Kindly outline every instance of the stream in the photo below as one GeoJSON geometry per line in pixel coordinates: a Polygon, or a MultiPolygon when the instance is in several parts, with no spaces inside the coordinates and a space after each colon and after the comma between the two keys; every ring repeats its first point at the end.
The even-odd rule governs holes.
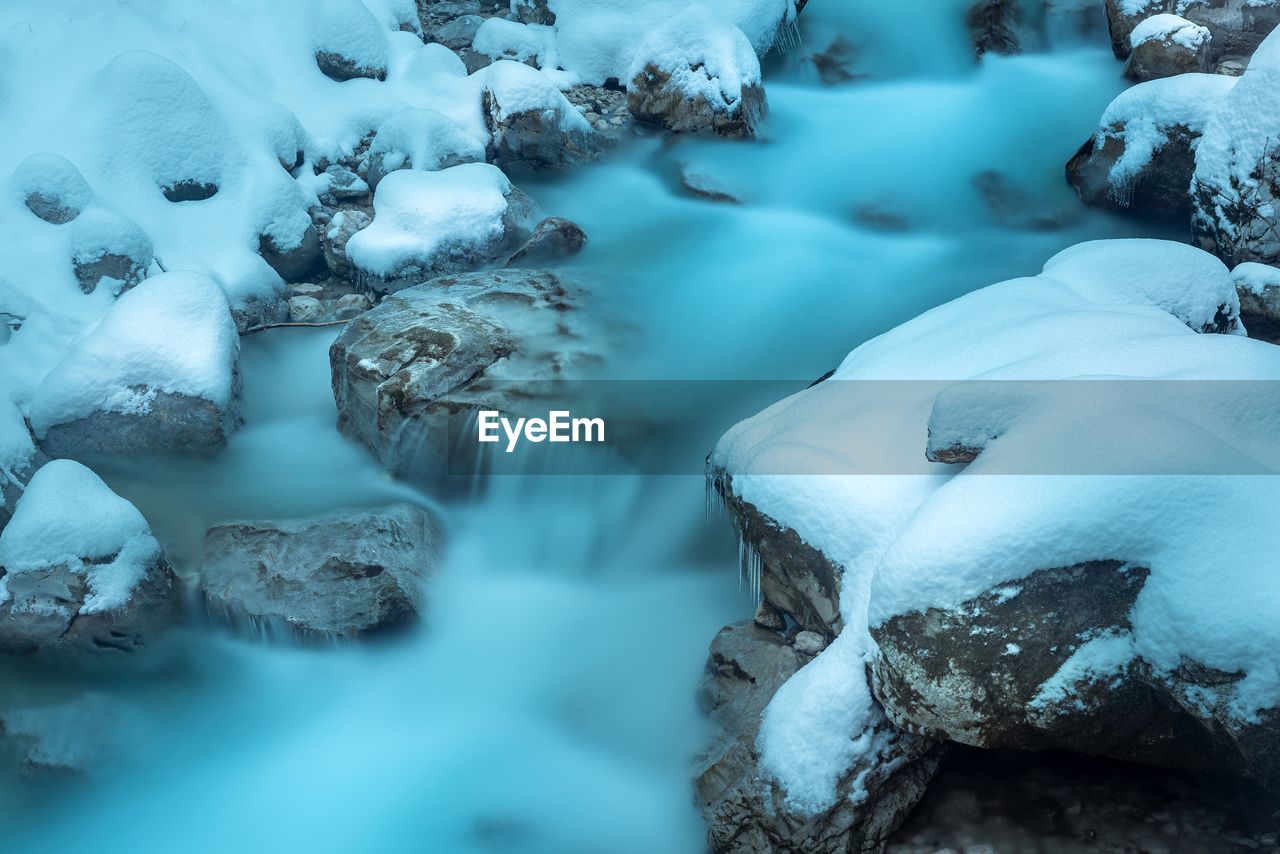
{"type": "MultiPolygon", "coordinates": [[[[204,530],[220,519],[310,515],[332,509],[408,501],[439,508],[450,532],[447,560],[431,582],[427,623],[407,634],[364,646],[306,649],[267,645],[200,623],[179,629],[136,670],[97,677],[91,688],[140,709],[131,764],[103,780],[0,781],[8,850],[76,850],[87,837],[98,852],[172,846],[189,851],[257,849],[340,851],[700,852],[705,831],[692,806],[689,764],[708,733],[693,698],[710,639],[723,624],[751,616],[753,601],[739,589],[736,545],[727,524],[706,522],[701,477],[550,475],[494,478],[465,499],[425,494],[388,477],[370,455],[338,434],[326,352],[337,330],[279,329],[243,339],[244,425],[215,459],[118,462],[97,469],[111,487],[142,509],[183,577],[196,573],[204,530]]],[[[588,301],[615,323],[608,373],[612,378],[787,381],[802,389],[861,342],[942,302],[1001,279],[1036,273],[1052,253],[1096,237],[1185,236],[1082,208],[1063,180],[1062,167],[1124,84],[1101,33],[1014,58],[990,57],[975,67],[962,30],[943,20],[872,14],[866,20],[816,1],[804,15],[806,42],[766,69],[771,115],[755,145],[637,134],[596,165],[520,183],[545,211],[579,222],[591,240],[566,269],[588,287],[588,301]],[[839,32],[877,44],[871,78],[825,87],[802,57],[819,46],[809,36],[839,32]],[[696,169],[742,196],[741,205],[711,201],[680,190],[680,169],[696,169]]],[[[72,698],[84,683],[8,660],[0,665],[0,700],[29,705],[72,698]]],[[[766,400],[698,413],[719,431],[766,400]]]]}

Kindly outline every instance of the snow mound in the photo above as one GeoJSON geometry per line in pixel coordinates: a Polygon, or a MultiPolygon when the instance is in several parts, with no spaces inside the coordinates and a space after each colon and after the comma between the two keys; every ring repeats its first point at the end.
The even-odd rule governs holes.
{"type": "MultiPolygon", "coordinates": [[[[1029,402],[989,397],[985,409],[964,398],[963,381],[1102,379],[1280,381],[1280,350],[1239,335],[1199,334],[1191,329],[1237,307],[1226,268],[1210,256],[1180,244],[1151,241],[1103,241],[1074,247],[1051,259],[1041,275],[992,285],[932,310],[852,351],[831,378],[779,402],[726,432],[711,459],[739,497],[795,533],[844,569],[841,598],[844,633],[773,698],[761,731],[762,766],[800,803],[817,810],[851,763],[850,749],[832,747],[831,726],[857,741],[882,714],[866,693],[864,667],[873,644],[867,628],[897,615],[931,607],[951,607],[1040,569],[1108,558],[1152,569],[1132,613],[1134,651],[1160,672],[1187,658],[1246,677],[1224,691],[1242,717],[1280,704],[1280,630],[1274,622],[1280,587],[1270,569],[1279,544],[1272,521],[1280,510],[1280,487],[1267,476],[1028,474],[1061,468],[1070,473],[1072,460],[1116,445],[1122,459],[1150,444],[1175,451],[1188,441],[1259,468],[1280,439],[1280,421],[1250,381],[1213,393],[1219,408],[1177,407],[1178,395],[1157,395],[1163,410],[1145,411],[1139,398],[1128,412],[1095,408],[1075,413],[1051,392],[1029,402]],[[927,459],[931,427],[962,436],[975,413],[1001,426],[968,466],[944,465],[927,459]]],[[[1154,450],[1141,464],[1163,462],[1154,450]]]]}
{"type": "Polygon", "coordinates": [[[53,425],[67,423],[100,411],[141,414],[147,412],[157,391],[207,400],[220,407],[230,406],[239,351],[239,341],[225,295],[210,278],[196,273],[174,272],[151,277],[119,298],[96,327],[86,334],[43,380],[29,409],[33,427],[41,437],[53,425]]]}
{"type": "Polygon", "coordinates": [[[486,19],[478,29],[472,43],[473,50],[491,57],[523,62],[533,59],[544,60],[539,64],[554,68],[554,63],[548,61],[554,52],[553,42],[547,28],[536,25],[527,25],[496,17],[486,19]]]}
{"type": "Polygon", "coordinates": [[[761,75],[759,61],[750,41],[737,26],[719,19],[704,7],[693,6],[650,34],[637,49],[624,79],[630,81],[655,70],[671,78],[668,85],[683,93],[686,99],[692,101],[701,97],[714,107],[732,115],[740,109],[745,87],[760,85],[761,75]]]}
{"type": "Polygon", "coordinates": [[[1211,39],[1210,30],[1175,14],[1158,14],[1145,19],[1134,28],[1130,37],[1130,45],[1134,49],[1146,42],[1154,40],[1170,40],[1179,45],[1191,50],[1196,50],[1211,39]]]}
{"type": "Polygon", "coordinates": [[[404,110],[380,125],[369,151],[371,184],[376,188],[382,177],[391,172],[403,168],[425,171],[436,171],[463,163],[482,162],[485,154],[483,141],[467,131],[451,119],[435,110],[404,110]]]}
{"type": "Polygon", "coordinates": [[[13,173],[12,184],[21,201],[37,216],[53,224],[62,224],[77,216],[93,200],[93,192],[78,169],[67,159],[56,154],[36,153],[25,159],[13,173]]]}
{"type": "Polygon", "coordinates": [[[353,77],[385,77],[390,54],[386,30],[360,0],[321,0],[312,19],[314,46],[318,60],[326,74],[341,80],[353,77]]]}

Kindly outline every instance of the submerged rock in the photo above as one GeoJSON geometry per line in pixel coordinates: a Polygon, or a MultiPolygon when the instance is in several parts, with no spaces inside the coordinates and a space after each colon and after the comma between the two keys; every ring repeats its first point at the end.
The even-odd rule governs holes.
{"type": "Polygon", "coordinates": [[[421,616],[425,603],[424,586],[440,560],[441,532],[433,515],[418,507],[401,504],[373,510],[343,511],[312,519],[289,521],[242,521],[221,523],[207,532],[201,577],[204,598],[211,613],[240,627],[271,633],[282,630],[304,639],[338,639],[357,638],[415,621],[421,616]]]}
{"type": "Polygon", "coordinates": [[[483,408],[515,413],[527,408],[537,380],[555,380],[575,365],[594,357],[581,349],[585,335],[576,291],[551,272],[512,269],[443,277],[397,292],[349,323],[330,349],[333,389],[337,403],[339,430],[371,449],[386,468],[398,476],[431,478],[447,473],[451,417],[483,408]]]}
{"type": "Polygon", "coordinates": [[[104,775],[114,769],[126,756],[128,743],[143,733],[145,724],[135,709],[121,701],[100,693],[88,693],[76,699],[57,705],[15,709],[0,713],[0,733],[6,742],[19,748],[22,754],[21,769],[24,774],[35,777],[75,775],[93,777],[104,775]]]}
{"type": "Polygon", "coordinates": [[[979,0],[968,9],[967,23],[976,56],[980,58],[987,53],[1010,55],[1018,53],[1022,50],[1024,37],[1022,8],[1018,0],[979,0]]]}
{"type": "Polygon", "coordinates": [[[542,264],[575,255],[583,249],[587,241],[586,233],[577,224],[560,217],[548,217],[539,222],[528,241],[509,259],[508,265],[542,264]]]}
{"type": "Polygon", "coordinates": [[[0,651],[11,653],[46,653],[62,659],[90,662],[139,651],[177,619],[178,584],[149,526],[133,505],[113,493],[92,471],[70,460],[55,460],[39,469],[28,484],[11,519],[0,534],[0,651]]]}

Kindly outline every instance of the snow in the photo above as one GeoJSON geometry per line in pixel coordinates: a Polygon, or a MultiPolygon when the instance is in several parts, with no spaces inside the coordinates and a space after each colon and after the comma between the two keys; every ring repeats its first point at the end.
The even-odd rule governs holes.
{"type": "Polygon", "coordinates": [[[381,24],[360,0],[319,0],[315,14],[311,18],[316,51],[336,54],[363,68],[386,69],[390,58],[386,24],[381,24]]]}
{"type": "Polygon", "coordinates": [[[485,157],[483,140],[473,135],[448,117],[434,110],[405,110],[390,118],[379,127],[370,149],[370,156],[380,158],[383,171],[388,172],[398,169],[407,162],[416,170],[434,171],[462,163],[483,161],[485,157]]]}
{"type": "Polygon", "coordinates": [[[50,199],[56,199],[63,206],[81,212],[93,199],[93,192],[77,168],[62,156],[46,153],[36,153],[25,159],[15,170],[11,180],[20,200],[24,202],[29,195],[40,194],[50,199]]]}
{"type": "Polygon", "coordinates": [[[1148,41],[1157,40],[1161,41],[1168,40],[1190,50],[1197,50],[1212,39],[1210,30],[1177,15],[1169,14],[1156,14],[1142,21],[1133,29],[1130,39],[1131,47],[1135,49],[1148,41]]]}
{"type": "Polygon", "coordinates": [[[239,358],[239,341],[225,296],[213,280],[196,273],[176,272],[154,276],[123,294],[103,317],[46,376],[30,405],[30,418],[38,437],[51,427],[90,415],[94,411],[145,412],[157,392],[183,394],[226,406],[231,400],[234,370],[239,358]]]}
{"type": "Polygon", "coordinates": [[[1123,671],[1134,658],[1133,636],[1127,632],[1106,631],[1090,639],[1080,646],[1064,663],[1055,674],[1040,685],[1036,696],[1028,703],[1033,709],[1080,702],[1073,699],[1079,682],[1092,683],[1113,678],[1123,671]]]}
{"type": "Polygon", "coordinates": [[[512,189],[510,182],[497,167],[483,163],[469,163],[434,172],[400,170],[390,174],[379,183],[374,200],[375,217],[372,223],[351,237],[347,245],[347,256],[361,269],[379,276],[389,277],[411,264],[428,258],[442,247],[455,245],[481,247],[500,235],[503,229],[502,219],[508,207],[506,196],[512,189]]]}
{"type": "Polygon", "coordinates": [[[491,57],[499,57],[522,62],[529,59],[540,59],[539,65],[547,65],[553,68],[554,40],[551,30],[547,27],[535,25],[527,25],[500,18],[487,18],[478,29],[472,43],[473,50],[491,57]]]}
{"type": "Polygon", "coordinates": [[[6,399],[0,397],[0,507],[4,507],[4,482],[12,478],[17,471],[27,468],[35,457],[35,448],[22,415],[15,405],[6,399]]]}
{"type": "Polygon", "coordinates": [[[1110,178],[1113,186],[1121,186],[1135,179],[1156,153],[1168,144],[1170,132],[1177,127],[1185,128],[1194,134],[1202,133],[1217,110],[1239,79],[1223,75],[1189,73],[1140,83],[1124,91],[1108,107],[1100,120],[1100,128],[1095,138],[1095,146],[1100,149],[1109,137],[1120,138],[1124,144],[1124,153],[1111,169],[1110,178]]]}
{"type": "Polygon", "coordinates": [[[702,96],[711,104],[732,113],[740,106],[744,88],[761,85],[760,63],[749,40],[735,25],[721,21],[704,7],[694,6],[675,17],[664,26],[654,31],[637,49],[625,78],[629,82],[653,67],[670,75],[670,86],[680,90],[689,100],[702,96]]]}
{"type": "Polygon", "coordinates": [[[1163,4],[1163,0],[1120,0],[1119,7],[1122,12],[1127,16],[1135,16],[1142,15],[1163,4]]]}
{"type": "Polygon", "coordinates": [[[144,576],[147,567],[159,554],[159,547],[145,519],[131,503],[113,493],[90,469],[71,460],[55,460],[40,468],[31,479],[8,525],[0,533],[0,565],[10,574],[68,565],[86,574],[91,592],[81,609],[81,614],[112,610],[126,604],[131,593],[144,576]]]}
{"type": "Polygon", "coordinates": [[[109,254],[119,255],[133,260],[139,267],[144,268],[150,264],[153,254],[153,248],[150,238],[136,223],[124,216],[108,209],[91,208],[86,210],[69,225],[71,257],[76,264],[90,264],[109,254]]]}
{"type": "Polygon", "coordinates": [[[1231,272],[1232,278],[1238,290],[1243,290],[1261,296],[1267,288],[1280,288],[1280,269],[1272,266],[1254,262],[1246,262],[1238,265],[1231,272]]]}
{"type": "Polygon", "coordinates": [[[1272,652],[1280,642],[1280,588],[1270,571],[1280,540],[1271,521],[1280,513],[1280,492],[1270,476],[1280,423],[1255,383],[1192,383],[1185,397],[1161,383],[1115,383],[1119,379],[1279,380],[1280,350],[1239,335],[1199,334],[1188,328],[1210,318],[1220,301],[1235,309],[1231,276],[1210,256],[1180,244],[1149,241],[1101,241],[1074,247],[1051,259],[1041,275],[988,286],[920,316],[852,351],[830,379],[784,400],[732,428],[718,443],[712,461],[731,475],[734,493],[789,528],[844,569],[841,608],[846,626],[840,637],[779,692],[768,708],[761,734],[762,765],[799,800],[818,810],[857,755],[832,748],[827,725],[856,740],[881,714],[865,697],[863,662],[873,646],[867,627],[907,611],[952,607],[993,589],[1007,591],[1035,570],[1107,558],[1151,570],[1132,612],[1133,652],[1163,674],[1187,658],[1247,677],[1230,688],[1229,708],[1242,719],[1280,703],[1280,665],[1272,652]],[[980,430],[982,454],[963,468],[927,461],[931,417],[954,436],[971,430],[974,415],[998,422],[995,433],[980,430]],[[955,387],[957,381],[1073,380],[1080,382],[1030,384],[1045,390],[1014,405],[1005,399],[984,413],[963,395],[983,392],[984,384],[955,387]],[[1184,451],[1235,462],[1246,475],[1189,474],[1177,465],[1184,451]],[[1107,378],[1113,407],[1080,406],[1054,388],[1089,389],[1088,378],[1107,378]],[[1124,474],[1089,476],[1096,465],[1128,465],[1124,474]],[[1206,386],[1214,406],[1197,405],[1206,386]]]}
{"type": "Polygon", "coordinates": [[[500,60],[475,73],[476,77],[483,80],[484,87],[492,93],[497,105],[497,119],[504,120],[521,113],[532,111],[554,111],[559,115],[560,129],[592,132],[591,126],[543,72],[521,63],[508,60],[500,60]]]}

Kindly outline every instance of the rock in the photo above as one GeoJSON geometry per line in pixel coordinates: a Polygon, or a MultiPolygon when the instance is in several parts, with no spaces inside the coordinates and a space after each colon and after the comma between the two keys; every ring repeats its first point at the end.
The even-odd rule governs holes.
{"type": "Polygon", "coordinates": [[[428,33],[430,39],[455,51],[469,48],[480,27],[486,19],[476,14],[466,14],[448,21],[437,27],[430,29],[428,33]]]}
{"type": "Polygon", "coordinates": [[[827,646],[827,641],[823,636],[815,632],[806,630],[797,633],[793,640],[793,645],[798,653],[809,656],[815,656],[827,646]]]}
{"type": "Polygon", "coordinates": [[[1280,339],[1280,269],[1262,264],[1245,262],[1232,269],[1232,278],[1235,283],[1241,306],[1241,319],[1251,336],[1274,342],[1280,339]]]}
{"type": "Polygon", "coordinates": [[[372,302],[366,294],[353,293],[341,296],[336,301],[333,313],[336,319],[351,319],[372,308],[372,302]]]}
{"type": "Polygon", "coordinates": [[[427,512],[415,506],[401,504],[372,510],[343,511],[316,518],[293,521],[242,521],[221,523],[207,532],[201,577],[203,595],[211,613],[257,635],[282,633],[301,639],[345,639],[362,637],[418,620],[425,605],[423,585],[434,572],[440,559],[441,535],[437,521],[427,512]]]}
{"type": "Polygon", "coordinates": [[[323,195],[328,195],[334,202],[345,202],[363,200],[370,194],[370,185],[349,169],[339,164],[333,164],[326,168],[324,173],[329,179],[328,187],[323,195]]]}
{"type": "Polygon", "coordinates": [[[1144,20],[1135,27],[1130,36],[1132,51],[1125,69],[1126,76],[1139,82],[1195,72],[1206,73],[1211,70],[1210,51],[1212,40],[1209,30],[1176,15],[1160,14],[1144,20]]]}
{"type": "Polygon", "coordinates": [[[689,164],[685,164],[681,167],[680,176],[681,186],[685,189],[697,196],[714,201],[738,204],[742,203],[741,194],[717,177],[689,164]]]}
{"type": "Polygon", "coordinates": [[[386,69],[383,67],[364,65],[355,60],[337,53],[326,51],[317,51],[315,55],[316,64],[324,75],[336,81],[341,82],[358,78],[365,78],[383,81],[386,77],[386,69]]]}
{"type": "Polygon", "coordinates": [[[172,272],[150,277],[118,299],[95,328],[77,342],[43,380],[30,403],[29,418],[41,446],[51,457],[76,457],[81,455],[186,451],[208,452],[221,447],[239,422],[239,339],[227,300],[219,286],[205,275],[187,272],[172,272]]]}
{"type": "Polygon", "coordinates": [[[93,293],[101,283],[116,295],[137,285],[144,277],[153,257],[153,249],[151,241],[144,231],[133,221],[115,212],[100,208],[93,208],[78,216],[70,227],[72,260],[76,278],[83,293],[93,293]]]}
{"type": "Polygon", "coordinates": [[[324,307],[318,299],[308,296],[294,296],[289,299],[289,318],[291,322],[314,322],[320,320],[324,314],[324,307]]]}
{"type": "Polygon", "coordinates": [[[491,138],[486,151],[488,160],[506,170],[513,169],[535,170],[561,168],[593,159],[603,150],[604,141],[550,80],[539,71],[521,63],[502,60],[476,73],[484,76],[482,106],[485,124],[491,138]]]}
{"type": "Polygon", "coordinates": [[[815,51],[805,59],[813,64],[823,85],[837,85],[858,79],[860,75],[853,69],[853,64],[857,57],[857,51],[854,45],[841,35],[836,35],[825,49],[815,51]]]}
{"type": "Polygon", "coordinates": [[[693,6],[656,31],[639,46],[627,78],[628,107],[632,115],[639,121],[677,132],[708,133],[737,138],[754,138],[758,124],[768,109],[756,53],[747,37],[733,25],[717,19],[703,8],[693,6]]]}
{"type": "Polygon", "coordinates": [[[71,162],[57,154],[41,153],[29,156],[15,170],[12,181],[15,188],[23,199],[25,205],[34,215],[51,224],[64,224],[73,220],[92,202],[93,192],[77,168],[71,162]]]}
{"type": "Polygon", "coordinates": [[[299,296],[314,297],[319,299],[325,294],[327,289],[322,285],[314,283],[295,283],[290,286],[290,291],[293,296],[299,296]]]}
{"type": "Polygon", "coordinates": [[[513,0],[511,7],[517,21],[524,24],[536,24],[549,26],[556,24],[556,15],[549,7],[548,0],[513,0]]]}
{"type": "Polygon", "coordinates": [[[385,80],[390,56],[388,40],[382,25],[362,3],[345,0],[324,0],[320,12],[312,16],[316,63],[321,72],[332,80],[343,82],[358,78],[366,78],[380,81],[385,80]]]}
{"type": "Polygon", "coordinates": [[[0,531],[7,524],[19,499],[35,471],[49,460],[37,447],[23,416],[16,406],[7,397],[0,397],[0,531]]]}
{"type": "Polygon", "coordinates": [[[1113,50],[1118,59],[1128,59],[1132,48],[1131,38],[1134,31],[1143,21],[1155,15],[1176,14],[1199,26],[1207,28],[1213,34],[1209,55],[1211,62],[1228,55],[1251,55],[1280,22],[1280,7],[1273,3],[1250,0],[1105,0],[1113,50]]]}
{"type": "Polygon", "coordinates": [[[1223,672],[1189,659],[1173,672],[1161,674],[1134,651],[1130,612],[1151,571],[1116,560],[1097,560],[1043,570],[998,586],[954,608],[935,608],[898,615],[870,628],[879,648],[873,667],[875,690],[891,720],[909,731],[981,746],[1034,750],[1059,749],[1206,772],[1251,775],[1269,786],[1280,780],[1280,717],[1270,711],[1253,720],[1233,712],[1221,689],[1241,680],[1245,674],[1223,672]]]}
{"type": "Polygon", "coordinates": [[[145,732],[145,724],[134,708],[107,695],[92,692],[60,705],[8,710],[0,715],[0,733],[8,743],[17,746],[22,755],[21,771],[28,776],[69,775],[96,777],[113,770],[123,759],[129,742],[145,732]]]}
{"type": "Polygon", "coordinates": [[[508,266],[535,264],[543,264],[574,255],[582,250],[587,240],[586,234],[577,224],[560,217],[548,217],[539,222],[528,241],[507,262],[508,266]]]}
{"type": "Polygon", "coordinates": [[[1215,109],[1222,103],[1236,83],[1235,79],[1201,73],[1140,83],[1118,96],[1103,114],[1097,131],[1066,165],[1067,180],[1085,203],[1151,214],[1184,213],[1190,209],[1192,177],[1196,168],[1194,151],[1215,109]]]}
{"type": "Polygon", "coordinates": [[[345,247],[360,286],[377,294],[390,293],[441,275],[466,271],[504,260],[529,237],[534,213],[534,203],[517,188],[496,167],[481,163],[468,163],[437,172],[395,171],[380,182],[374,199],[375,217],[370,225],[351,236],[345,247]]]}
{"type": "Polygon", "coordinates": [[[804,659],[776,634],[746,622],[724,627],[714,640],[699,695],[700,705],[719,727],[716,739],[695,764],[695,800],[708,825],[708,841],[713,852],[758,853],[782,851],[841,852],[882,850],[885,841],[923,794],[937,764],[937,748],[931,743],[893,732],[884,724],[880,732],[886,743],[880,763],[854,768],[840,781],[834,807],[813,815],[789,806],[784,791],[761,775],[756,742],[763,710],[783,683],[799,670],[804,659]],[[859,786],[866,796],[850,797],[859,786]]]}
{"type": "Polygon", "coordinates": [[[133,505],[113,493],[92,471],[70,460],[54,460],[36,471],[0,536],[0,651],[26,654],[39,652],[74,661],[95,661],[138,651],[153,642],[157,635],[175,621],[179,597],[178,584],[145,520],[133,505]]]}
{"type": "Polygon", "coordinates": [[[1241,56],[1225,56],[1218,60],[1216,66],[1213,70],[1214,74],[1236,77],[1242,76],[1247,69],[1248,65],[1249,57],[1241,56]]]}
{"type": "Polygon", "coordinates": [[[486,19],[476,32],[471,47],[471,51],[465,58],[466,68],[470,74],[499,60],[508,60],[523,63],[535,68],[542,67],[541,55],[547,52],[550,44],[543,32],[514,21],[494,17],[486,19]]]}
{"type": "Polygon", "coordinates": [[[354,276],[355,270],[346,253],[347,243],[354,234],[367,227],[374,220],[370,215],[360,210],[350,209],[339,211],[321,233],[320,240],[326,265],[334,276],[348,280],[354,276]]]}
{"type": "Polygon", "coordinates": [[[259,254],[277,274],[287,282],[303,280],[322,266],[324,258],[319,237],[314,225],[309,223],[285,237],[266,232],[259,237],[259,254]]]}
{"type": "Polygon", "coordinates": [[[968,9],[967,22],[976,57],[980,58],[987,53],[1010,55],[1021,52],[1025,36],[1022,9],[1017,0],[979,0],[968,9]]]}
{"type": "Polygon", "coordinates": [[[483,162],[485,158],[485,145],[451,119],[435,110],[415,109],[398,112],[379,127],[370,146],[368,154],[368,185],[375,189],[386,175],[398,169],[413,169],[425,171],[438,171],[464,163],[483,162]]]}
{"type": "Polygon", "coordinates": [[[512,269],[442,277],[388,296],[374,308],[351,321],[329,350],[339,430],[372,450],[387,469],[398,476],[430,479],[446,472],[451,417],[485,407],[511,413],[527,411],[538,402],[534,382],[559,378],[578,363],[593,358],[579,349],[588,337],[579,313],[577,292],[550,272],[512,269]],[[519,395],[501,382],[508,377],[522,380],[519,395]]]}

